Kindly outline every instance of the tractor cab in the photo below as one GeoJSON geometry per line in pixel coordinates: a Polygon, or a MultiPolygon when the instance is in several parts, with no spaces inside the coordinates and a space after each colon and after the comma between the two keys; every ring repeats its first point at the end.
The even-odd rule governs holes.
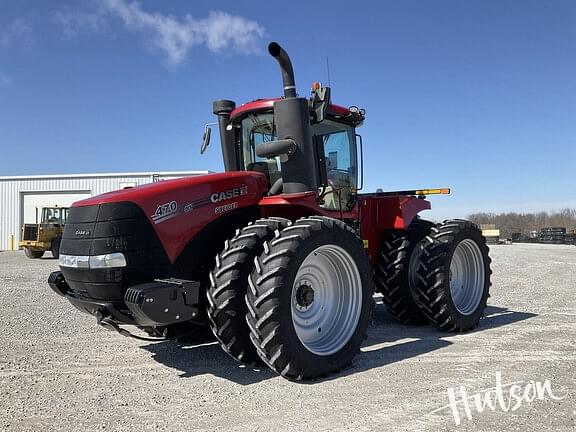
{"type": "Polygon", "coordinates": [[[68,214],[69,208],[63,207],[42,207],[41,224],[49,224],[63,226],[65,225],[68,214]]]}
{"type": "MultiPolygon", "coordinates": [[[[356,132],[356,127],[361,125],[364,119],[364,111],[354,107],[346,108],[331,104],[325,95],[329,93],[329,88],[321,88],[318,83],[314,83],[311,97],[309,101],[310,117],[310,133],[312,140],[313,157],[319,205],[326,210],[350,211],[354,205],[357,191],[361,188],[362,164],[361,137],[356,132]],[[329,103],[319,109],[315,105],[321,105],[323,101],[329,103]]],[[[231,166],[226,170],[251,171],[261,172],[265,175],[269,185],[268,195],[276,195],[284,193],[282,170],[282,162],[286,162],[291,154],[276,154],[258,155],[258,147],[278,140],[277,126],[274,113],[274,104],[282,99],[259,99],[232,109],[225,119],[224,131],[221,132],[224,159],[232,161],[231,166]]],[[[216,101],[215,104],[230,101],[216,101]]]]}

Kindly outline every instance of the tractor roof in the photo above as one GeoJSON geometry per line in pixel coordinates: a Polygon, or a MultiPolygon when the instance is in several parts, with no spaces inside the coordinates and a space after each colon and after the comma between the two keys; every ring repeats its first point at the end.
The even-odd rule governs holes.
{"type": "MultiPolygon", "coordinates": [[[[233,120],[247,113],[272,110],[274,102],[282,99],[278,98],[272,98],[270,99],[257,99],[239,106],[231,112],[231,119],[233,120]]],[[[361,124],[365,117],[359,112],[353,112],[348,108],[330,103],[328,111],[328,115],[333,118],[341,121],[343,120],[356,126],[361,124]]]]}

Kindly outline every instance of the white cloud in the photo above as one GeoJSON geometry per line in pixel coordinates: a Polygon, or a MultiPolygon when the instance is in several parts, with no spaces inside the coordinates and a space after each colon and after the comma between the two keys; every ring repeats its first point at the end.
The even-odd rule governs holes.
{"type": "Polygon", "coordinates": [[[250,54],[258,52],[260,40],[266,34],[264,29],[258,22],[219,11],[211,11],[206,18],[197,19],[188,14],[180,17],[142,10],[141,3],[124,0],[100,0],[97,12],[58,11],[53,18],[63,27],[64,33],[68,36],[73,36],[82,31],[104,32],[109,30],[113,20],[119,20],[127,31],[141,34],[151,47],[165,54],[170,64],[176,65],[184,61],[194,47],[204,46],[214,53],[228,52],[250,54]]]}
{"type": "Polygon", "coordinates": [[[106,19],[103,15],[96,13],[92,13],[69,9],[55,12],[53,17],[56,23],[60,24],[64,33],[67,37],[72,37],[83,32],[90,32],[103,33],[108,27],[106,19]]]}
{"type": "Polygon", "coordinates": [[[12,21],[12,22],[0,29],[0,48],[11,48],[14,46],[25,46],[33,44],[33,32],[32,27],[28,21],[19,18],[12,21]]]}
{"type": "Polygon", "coordinates": [[[120,18],[128,30],[142,32],[148,36],[155,47],[163,51],[168,57],[170,63],[177,64],[183,61],[189,52],[194,46],[205,45],[213,52],[219,52],[229,48],[234,51],[245,53],[253,53],[257,51],[259,39],[264,35],[264,28],[254,21],[222,12],[210,12],[208,18],[202,19],[196,19],[188,14],[180,18],[158,13],[150,13],[143,10],[138,2],[129,3],[124,0],[104,0],[105,9],[110,13],[120,18]]]}

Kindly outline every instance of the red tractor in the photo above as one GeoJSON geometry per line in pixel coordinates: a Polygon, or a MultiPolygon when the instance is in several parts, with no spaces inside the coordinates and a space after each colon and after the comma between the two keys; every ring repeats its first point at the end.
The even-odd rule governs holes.
{"type": "MultiPolygon", "coordinates": [[[[216,100],[213,107],[218,120],[225,172],[161,182],[110,193],[76,202],[70,210],[60,249],[60,271],[50,274],[49,285],[77,308],[96,317],[98,324],[135,337],[123,325],[133,325],[159,339],[178,336],[195,326],[209,325],[224,351],[245,365],[263,362],[279,374],[291,380],[311,379],[333,373],[351,362],[365,338],[371,318],[374,291],[381,293],[388,311],[403,324],[430,322],[442,330],[460,332],[476,327],[486,306],[490,285],[490,260],[484,237],[476,225],[465,220],[451,220],[436,224],[419,218],[418,213],[431,207],[424,195],[450,192],[446,190],[359,193],[362,181],[362,141],[355,129],[364,122],[364,110],[330,104],[330,89],[315,85],[310,99],[297,96],[291,61],[285,51],[276,43],[269,44],[269,53],[278,61],[282,73],[284,94],[283,98],[255,101],[236,107],[233,101],[216,100]]],[[[202,150],[206,150],[211,132],[207,130],[202,150]]]]}

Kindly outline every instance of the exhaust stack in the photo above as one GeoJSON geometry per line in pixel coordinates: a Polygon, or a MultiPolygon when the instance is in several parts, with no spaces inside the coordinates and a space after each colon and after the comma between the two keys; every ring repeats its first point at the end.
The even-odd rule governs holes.
{"type": "Polygon", "coordinates": [[[275,58],[279,64],[282,73],[284,96],[286,98],[296,97],[296,90],[293,69],[291,61],[288,55],[278,43],[273,42],[268,45],[268,50],[271,56],[275,58]]]}

